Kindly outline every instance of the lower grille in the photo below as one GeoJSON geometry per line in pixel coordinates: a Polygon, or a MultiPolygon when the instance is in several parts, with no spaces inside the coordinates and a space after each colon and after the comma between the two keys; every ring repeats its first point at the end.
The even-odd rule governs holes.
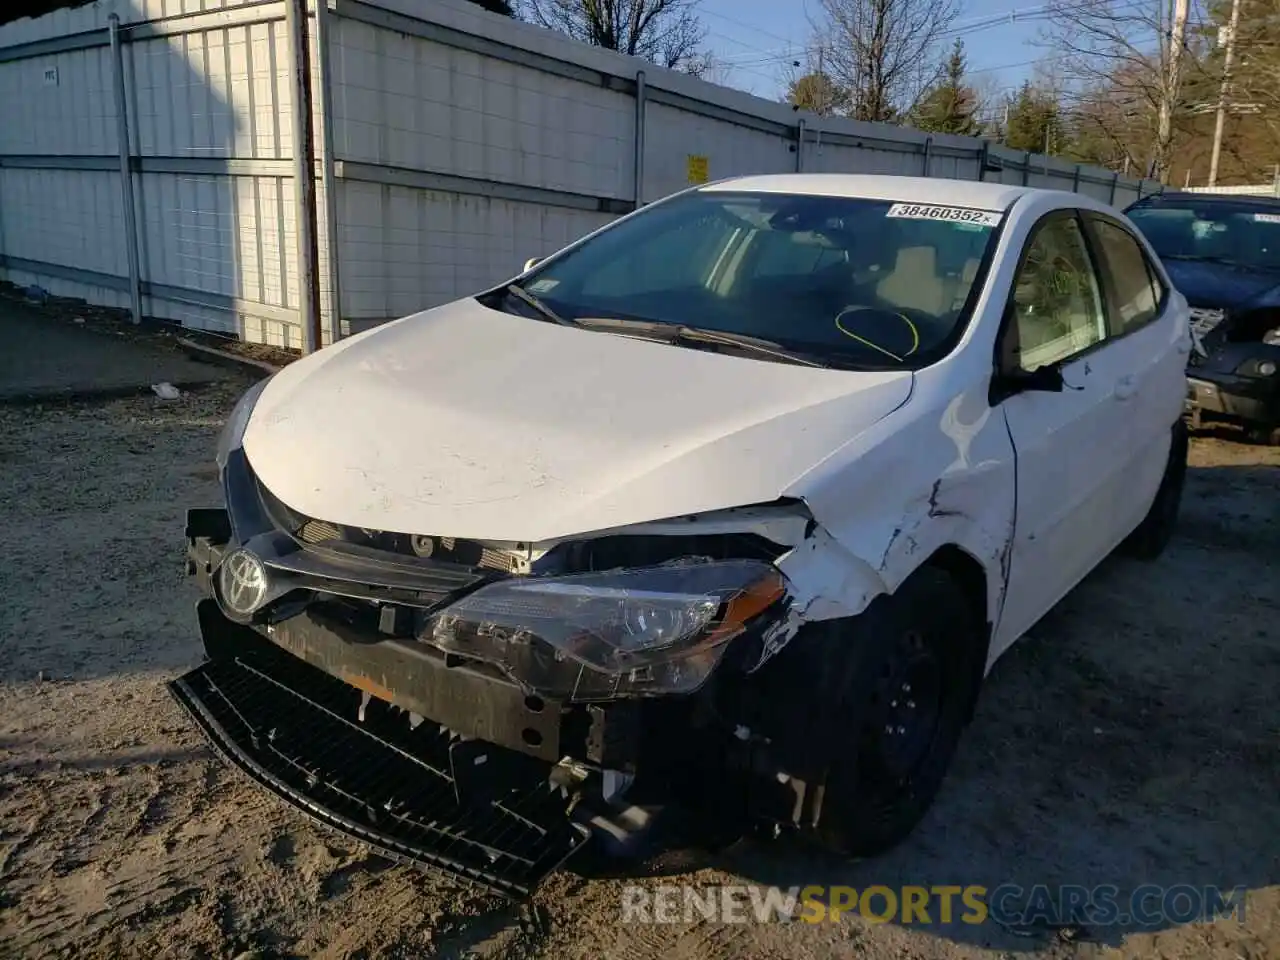
{"type": "Polygon", "coordinates": [[[452,773],[449,739],[429,721],[410,730],[406,715],[376,700],[368,703],[359,722],[361,693],[281,651],[209,661],[169,684],[170,691],[223,756],[249,776],[320,823],[358,839],[393,859],[473,882],[507,896],[522,898],[587,840],[586,829],[570,820],[567,800],[546,783],[547,765],[532,768],[514,762],[512,775],[469,798],[452,773]]]}

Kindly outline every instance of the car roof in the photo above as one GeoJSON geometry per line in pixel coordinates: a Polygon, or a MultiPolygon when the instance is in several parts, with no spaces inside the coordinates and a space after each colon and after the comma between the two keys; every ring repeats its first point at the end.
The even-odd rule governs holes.
{"type": "MultiPolygon", "coordinates": [[[[702,186],[703,191],[784,193],[819,196],[888,200],[925,204],[967,207],[995,211],[1005,211],[1019,199],[1031,193],[1065,193],[1007,184],[953,179],[906,176],[817,173],[749,176],[727,179],[702,186]]],[[[1065,196],[1080,197],[1066,192],[1065,196]]]]}
{"type": "Polygon", "coordinates": [[[1193,191],[1165,191],[1136,201],[1134,205],[1155,206],[1170,202],[1177,203],[1194,203],[1198,205],[1211,204],[1256,206],[1271,209],[1280,208],[1280,197],[1266,195],[1213,193],[1193,191]]]}

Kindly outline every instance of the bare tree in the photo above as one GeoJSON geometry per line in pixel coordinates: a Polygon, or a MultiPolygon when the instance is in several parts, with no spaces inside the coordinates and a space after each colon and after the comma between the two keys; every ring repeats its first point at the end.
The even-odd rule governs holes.
{"type": "Polygon", "coordinates": [[[520,0],[517,11],[527,21],[561,32],[586,43],[645,59],[662,66],[701,75],[709,68],[710,62],[699,50],[707,33],[695,15],[696,0],[520,0]]]}
{"type": "Polygon", "coordinates": [[[1149,126],[1151,132],[1145,171],[1164,179],[1172,161],[1187,74],[1199,63],[1196,32],[1188,27],[1190,6],[1187,0],[1050,0],[1049,27],[1043,40],[1057,52],[1055,59],[1065,79],[1083,93],[1079,105],[1105,138],[1120,141],[1137,126],[1149,126]],[[1120,110],[1099,109],[1098,97],[1101,90],[1120,110]]]}
{"type": "Polygon", "coordinates": [[[857,119],[872,121],[893,121],[908,112],[938,75],[942,40],[959,11],[959,0],[821,0],[822,19],[814,26],[822,63],[819,73],[829,76],[838,87],[848,91],[850,97],[849,114],[857,119]]]}

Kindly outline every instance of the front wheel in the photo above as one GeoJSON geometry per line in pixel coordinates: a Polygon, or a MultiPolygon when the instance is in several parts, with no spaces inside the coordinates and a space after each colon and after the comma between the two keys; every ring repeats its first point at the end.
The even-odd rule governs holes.
{"type": "Polygon", "coordinates": [[[848,637],[842,653],[844,674],[832,715],[838,720],[828,735],[839,744],[827,772],[815,835],[824,847],[852,858],[879,854],[898,844],[913,831],[938,794],[961,734],[971,714],[983,673],[981,627],[973,607],[953,580],[939,570],[919,570],[891,597],[881,598],[881,608],[857,618],[857,637],[848,637]]]}

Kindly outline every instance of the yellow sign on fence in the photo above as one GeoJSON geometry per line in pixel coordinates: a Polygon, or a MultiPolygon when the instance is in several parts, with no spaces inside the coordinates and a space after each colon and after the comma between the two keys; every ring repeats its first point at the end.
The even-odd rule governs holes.
{"type": "Polygon", "coordinates": [[[709,166],[707,157],[700,155],[687,155],[687,178],[689,183],[694,184],[706,183],[709,179],[709,166]]]}

